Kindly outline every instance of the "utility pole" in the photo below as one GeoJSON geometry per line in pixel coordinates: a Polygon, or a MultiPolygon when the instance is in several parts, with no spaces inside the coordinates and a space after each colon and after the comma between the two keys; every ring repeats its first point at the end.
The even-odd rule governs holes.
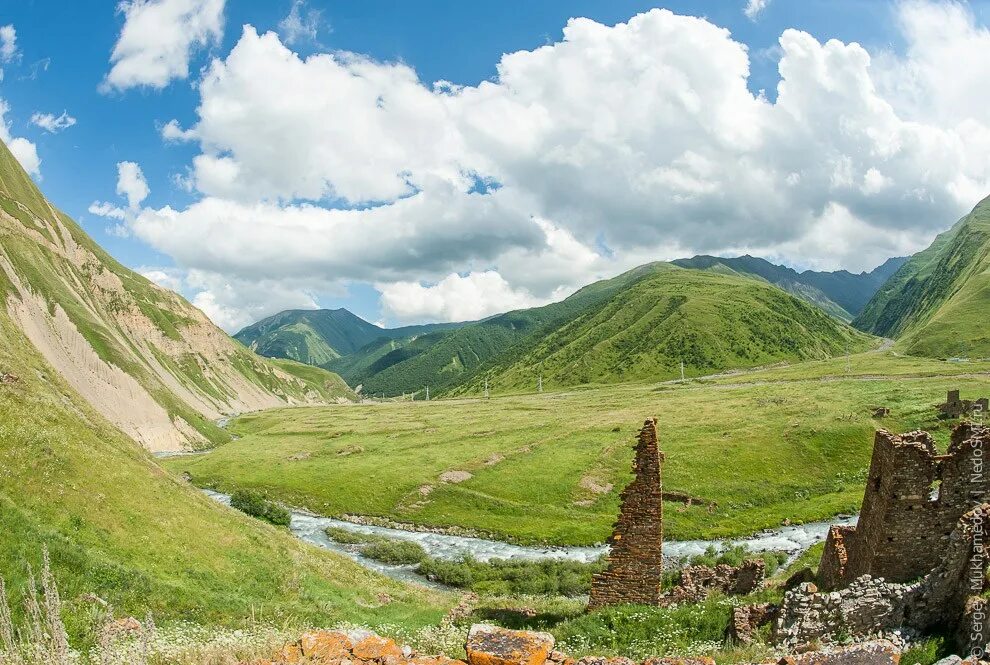
{"type": "Polygon", "coordinates": [[[538,382],[538,392],[541,393],[543,392],[542,377],[542,375],[539,375],[538,382]]]}
{"type": "Polygon", "coordinates": [[[426,387],[426,395],[425,397],[426,401],[429,401],[430,397],[429,388],[428,384],[426,387]]]}
{"type": "Polygon", "coordinates": [[[850,347],[850,343],[847,339],[846,348],[846,371],[847,375],[851,373],[851,368],[850,347]]]}
{"type": "Polygon", "coordinates": [[[685,381],[685,376],[684,365],[683,361],[680,362],[680,367],[681,381],[685,381]]]}
{"type": "Polygon", "coordinates": [[[484,399],[490,399],[490,394],[489,392],[488,381],[486,377],[484,384],[484,399]]]}

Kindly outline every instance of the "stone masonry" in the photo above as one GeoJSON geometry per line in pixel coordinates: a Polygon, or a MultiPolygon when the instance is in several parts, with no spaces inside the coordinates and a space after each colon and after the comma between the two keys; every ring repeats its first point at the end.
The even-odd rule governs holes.
{"type": "Polygon", "coordinates": [[[990,498],[990,469],[984,470],[984,452],[990,452],[990,429],[964,422],[954,429],[947,453],[940,456],[930,435],[920,430],[897,436],[881,429],[876,433],[872,458],[858,526],[852,527],[833,526],[828,535],[819,571],[820,584],[827,590],[842,588],[863,575],[882,578],[893,583],[914,581],[932,572],[943,558],[952,532],[967,511],[990,498]]]}
{"type": "Polygon", "coordinates": [[[961,398],[959,390],[949,390],[947,394],[946,402],[937,406],[941,417],[946,418],[956,418],[973,414],[974,415],[978,414],[983,417],[987,416],[988,407],[990,407],[990,400],[986,397],[975,400],[966,400],[961,398]]]}
{"type": "Polygon", "coordinates": [[[664,457],[658,446],[657,419],[651,418],[646,421],[638,436],[634,466],[634,480],[623,490],[620,514],[608,543],[611,547],[607,569],[593,577],[589,609],[626,603],[656,605],[660,603],[663,565],[662,542],[662,494],[661,467],[664,457]]]}
{"type": "MultiPolygon", "coordinates": [[[[787,592],[773,629],[774,640],[783,645],[793,647],[814,642],[834,643],[849,638],[858,638],[901,630],[908,635],[939,633],[953,636],[960,652],[968,654],[985,652],[990,636],[987,625],[986,602],[983,596],[987,589],[987,559],[983,541],[990,516],[990,504],[980,504],[961,516],[947,541],[941,546],[938,565],[923,578],[907,583],[897,583],[867,574],[860,576],[839,591],[819,591],[814,584],[807,583],[787,592]]],[[[905,550],[904,557],[913,556],[917,551],[905,550]]]]}

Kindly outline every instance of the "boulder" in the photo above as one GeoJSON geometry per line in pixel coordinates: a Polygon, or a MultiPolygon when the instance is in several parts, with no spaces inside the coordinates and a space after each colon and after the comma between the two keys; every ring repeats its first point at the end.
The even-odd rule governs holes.
{"type": "Polygon", "coordinates": [[[350,656],[353,645],[349,637],[344,633],[333,631],[312,631],[304,634],[301,638],[299,644],[304,655],[309,659],[334,660],[346,658],[350,656]]]}
{"type": "Polygon", "coordinates": [[[475,624],[470,629],[466,645],[466,649],[469,665],[544,665],[554,647],[554,638],[547,633],[509,630],[486,624],[475,624]]]}
{"type": "Polygon", "coordinates": [[[371,635],[359,641],[352,647],[352,653],[355,659],[367,661],[383,661],[389,657],[400,659],[404,656],[402,649],[392,640],[375,635],[371,635]]]}
{"type": "Polygon", "coordinates": [[[901,652],[890,642],[886,640],[876,640],[846,647],[821,651],[812,651],[804,654],[785,656],[778,661],[778,665],[899,665],[901,652]]]}

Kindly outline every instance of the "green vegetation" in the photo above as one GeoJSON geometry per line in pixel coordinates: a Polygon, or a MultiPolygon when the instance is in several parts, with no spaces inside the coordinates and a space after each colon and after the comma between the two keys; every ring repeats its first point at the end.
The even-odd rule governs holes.
{"type": "Polygon", "coordinates": [[[763,259],[747,255],[742,257],[728,258],[708,256],[696,256],[690,259],[679,259],[671,262],[681,267],[705,270],[723,269],[735,274],[755,276],[821,308],[832,316],[848,322],[860,312],[870,299],[884,283],[907,259],[903,258],[890,259],[869,273],[853,274],[843,270],[832,272],[805,271],[800,273],[790,268],[773,264],[763,259]]]}
{"type": "Polygon", "coordinates": [[[711,513],[704,502],[666,505],[665,536],[674,539],[738,536],[777,526],[785,519],[795,522],[818,520],[858,509],[876,427],[902,431],[924,427],[946,445],[950,423],[938,420],[934,407],[951,387],[970,395],[990,392],[990,363],[949,363],[882,352],[869,352],[852,356],[681,382],[631,384],[574,389],[564,392],[422,402],[405,402],[281,410],[242,416],[228,426],[239,438],[204,456],[166,460],[169,469],[189,472],[197,484],[261,489],[286,502],[326,515],[368,514],[424,525],[471,528],[524,543],[589,544],[605,540],[619,506],[618,492],[629,481],[633,438],[647,415],[660,417],[665,488],[718,503],[711,513]],[[875,406],[890,407],[891,415],[880,422],[870,417],[875,406]],[[446,482],[440,477],[451,470],[472,474],[458,482],[446,482]]]}
{"type": "Polygon", "coordinates": [[[291,521],[290,511],[267,499],[257,491],[238,489],[231,494],[231,507],[252,516],[278,526],[288,526],[291,521]]]}
{"type": "Polygon", "coordinates": [[[326,527],[325,532],[328,537],[338,543],[343,544],[359,544],[376,543],[388,540],[383,537],[371,534],[366,534],[339,527],[326,527]]]}
{"type": "Polygon", "coordinates": [[[161,626],[177,619],[210,625],[242,625],[251,620],[327,625],[339,621],[423,625],[437,621],[449,601],[436,594],[411,588],[379,576],[342,557],[303,544],[288,533],[225,508],[169,476],[142,450],[98,415],[45,362],[0,309],[0,371],[19,378],[0,386],[0,572],[11,591],[25,587],[28,563],[38,572],[43,548],[48,546],[54,573],[61,588],[70,635],[75,641],[91,639],[88,629],[91,609],[84,594],[96,594],[121,612],[141,617],[151,610],[161,626]],[[389,602],[380,601],[380,594],[389,594],[389,602]]]}
{"type": "Polygon", "coordinates": [[[868,337],[826,315],[823,311],[763,282],[750,278],[658,265],[654,274],[637,281],[604,303],[585,312],[550,333],[531,338],[496,359],[455,393],[480,393],[484,380],[502,390],[531,390],[541,375],[545,389],[583,384],[672,379],[680,376],[682,361],[686,376],[704,375],[723,370],[790,361],[827,358],[846,351],[867,349],[872,343],[868,337]]]}
{"type": "Polygon", "coordinates": [[[944,358],[949,357],[990,358],[990,333],[986,324],[990,303],[990,199],[986,199],[948,231],[940,235],[930,247],[912,257],[877,294],[854,323],[859,328],[898,339],[896,348],[912,355],[944,358]]]}
{"type": "Polygon", "coordinates": [[[341,308],[334,310],[288,310],[262,320],[245,328],[234,337],[263,356],[290,359],[312,365],[325,365],[345,356],[355,354],[364,347],[381,339],[390,340],[408,339],[434,331],[455,328],[461,325],[456,323],[413,326],[391,329],[384,329],[372,324],[341,308]]]}
{"type": "Polygon", "coordinates": [[[603,570],[605,565],[604,560],[588,563],[547,559],[534,561],[493,559],[486,562],[480,562],[470,556],[454,561],[428,557],[420,563],[417,572],[431,580],[450,586],[468,589],[477,593],[493,595],[523,595],[574,596],[587,595],[590,591],[592,575],[603,570]]]}
{"type": "Polygon", "coordinates": [[[419,564],[427,558],[426,552],[418,543],[401,540],[384,540],[370,543],[361,548],[361,554],[369,558],[385,563],[397,565],[419,564]]]}
{"type": "Polygon", "coordinates": [[[931,665],[947,655],[945,640],[943,637],[932,637],[913,645],[905,651],[901,656],[900,662],[904,665],[931,665]]]}

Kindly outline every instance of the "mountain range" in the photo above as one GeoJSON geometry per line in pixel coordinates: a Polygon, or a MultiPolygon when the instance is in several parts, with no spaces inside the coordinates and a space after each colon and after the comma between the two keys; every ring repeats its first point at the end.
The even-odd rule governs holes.
{"type": "Polygon", "coordinates": [[[206,447],[229,438],[214,422],[227,415],[283,405],[325,403],[353,395],[338,375],[292,361],[264,359],[236,343],[187,301],[116,262],[71,219],[48,202],[6,148],[0,150],[0,294],[5,304],[3,312],[65,381],[117,427],[150,450],[167,451],[206,447]]]}
{"type": "Polygon", "coordinates": [[[435,394],[482,390],[485,378],[504,388],[535,384],[542,372],[548,386],[649,378],[671,378],[679,374],[682,359],[689,375],[783,360],[826,356],[863,343],[864,338],[841,323],[852,315],[832,297],[857,311],[901,260],[891,260],[870,274],[800,273],[753,257],[726,259],[702,256],[680,262],[646,264],[616,277],[591,284],[562,301],[545,306],[509,312],[475,322],[387,329],[376,327],[344,310],[292,311],[281,313],[248,327],[234,336],[260,353],[305,360],[317,355],[320,365],[334,371],[367,394],[395,395],[424,392],[428,385],[435,394]],[[726,302],[713,294],[731,292],[738,299],[726,302]],[[763,318],[742,315],[746,312],[769,312],[763,318]],[[833,318],[818,316],[822,311],[842,314],[833,318]],[[827,291],[811,285],[817,280],[827,291]]]}

